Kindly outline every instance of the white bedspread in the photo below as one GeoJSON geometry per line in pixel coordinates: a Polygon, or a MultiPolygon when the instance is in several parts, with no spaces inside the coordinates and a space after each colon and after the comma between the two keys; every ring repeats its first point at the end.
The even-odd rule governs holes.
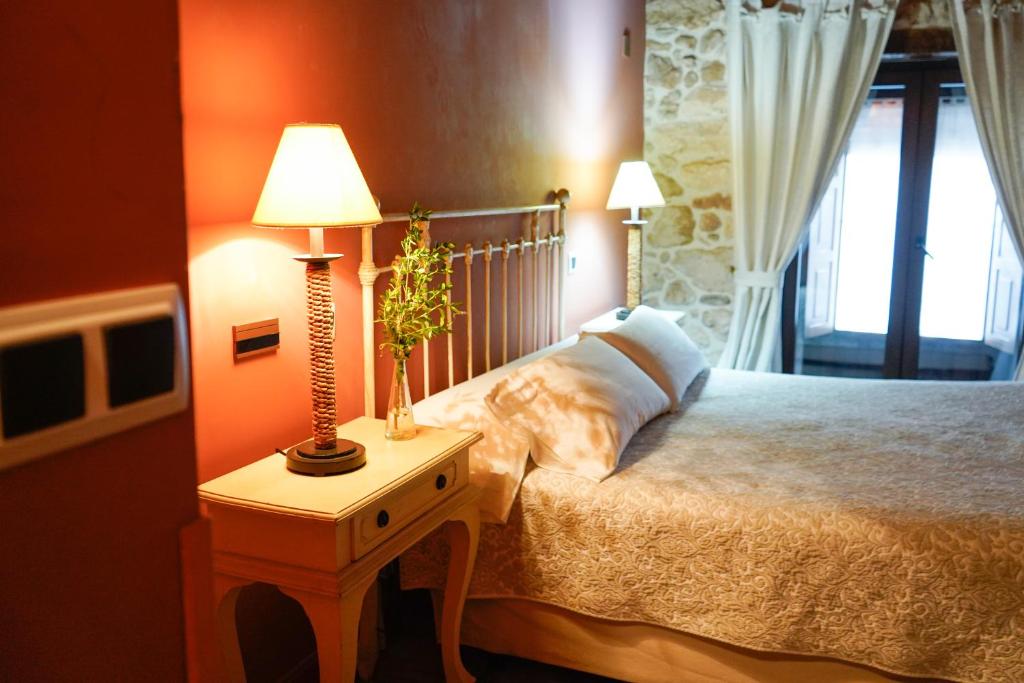
{"type": "MultiPolygon", "coordinates": [[[[1024,384],[887,382],[758,374],[715,369],[691,388],[684,412],[655,419],[632,439],[617,473],[600,484],[535,468],[528,472],[507,525],[484,525],[470,596],[514,596],[542,601],[596,617],[651,623],[759,650],[830,656],[904,674],[968,681],[1024,681],[1024,384]]],[[[404,587],[442,587],[444,542],[436,535],[403,557],[404,587]]]]}

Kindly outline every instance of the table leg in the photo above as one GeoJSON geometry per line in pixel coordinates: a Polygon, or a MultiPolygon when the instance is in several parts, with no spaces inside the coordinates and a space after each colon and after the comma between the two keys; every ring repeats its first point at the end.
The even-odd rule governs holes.
{"type": "Polygon", "coordinates": [[[475,503],[459,509],[448,521],[445,526],[451,550],[441,618],[441,650],[446,680],[450,682],[470,683],[476,679],[462,665],[460,650],[460,633],[463,608],[475,560],[479,536],[479,513],[475,503]]]}
{"type": "Polygon", "coordinates": [[[214,574],[214,593],[217,629],[221,647],[224,674],[228,680],[234,683],[244,683],[246,679],[243,661],[238,636],[236,617],[237,601],[242,588],[250,583],[250,581],[223,574],[214,574]]]}
{"type": "Polygon", "coordinates": [[[342,595],[332,596],[297,589],[285,588],[280,589],[301,604],[310,620],[316,641],[321,683],[349,683],[355,680],[358,654],[358,633],[361,609],[367,589],[376,582],[376,574],[372,573],[354,584],[344,587],[342,595]]]}

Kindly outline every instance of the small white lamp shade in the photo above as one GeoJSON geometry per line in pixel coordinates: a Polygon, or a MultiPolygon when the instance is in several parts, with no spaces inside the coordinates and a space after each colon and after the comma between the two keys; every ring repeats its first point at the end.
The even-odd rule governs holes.
{"type": "Polygon", "coordinates": [[[291,228],[314,228],[376,225],[382,222],[382,218],[340,126],[333,124],[313,124],[302,123],[286,125],[252,219],[253,225],[260,227],[291,228]]]}
{"type": "Polygon", "coordinates": [[[610,193],[606,207],[607,210],[657,207],[665,206],[665,202],[649,166],[646,161],[628,161],[621,164],[610,193]]]}

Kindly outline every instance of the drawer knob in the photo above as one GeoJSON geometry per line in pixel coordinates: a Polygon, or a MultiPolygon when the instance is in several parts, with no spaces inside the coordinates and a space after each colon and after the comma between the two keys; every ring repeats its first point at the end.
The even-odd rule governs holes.
{"type": "Polygon", "coordinates": [[[447,483],[447,478],[445,474],[439,474],[435,481],[435,485],[437,490],[442,490],[446,487],[447,483]]]}
{"type": "Polygon", "coordinates": [[[385,510],[381,510],[377,516],[376,521],[378,528],[383,528],[387,526],[390,520],[389,513],[385,510]]]}

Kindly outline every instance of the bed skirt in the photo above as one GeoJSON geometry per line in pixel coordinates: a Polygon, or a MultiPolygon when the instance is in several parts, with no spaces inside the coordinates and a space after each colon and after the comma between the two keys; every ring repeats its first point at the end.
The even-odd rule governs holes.
{"type": "MultiPolygon", "coordinates": [[[[818,683],[901,683],[939,680],[899,676],[863,665],[826,658],[754,651],[649,624],[610,621],[580,614],[556,606],[529,600],[492,598],[467,600],[462,623],[462,643],[491,653],[509,655],[622,680],[640,683],[679,683],[687,681],[714,681],[718,683],[791,683],[795,681],[814,681],[818,683]]],[[[437,618],[443,595],[442,591],[434,589],[431,593],[437,618]]]]}

